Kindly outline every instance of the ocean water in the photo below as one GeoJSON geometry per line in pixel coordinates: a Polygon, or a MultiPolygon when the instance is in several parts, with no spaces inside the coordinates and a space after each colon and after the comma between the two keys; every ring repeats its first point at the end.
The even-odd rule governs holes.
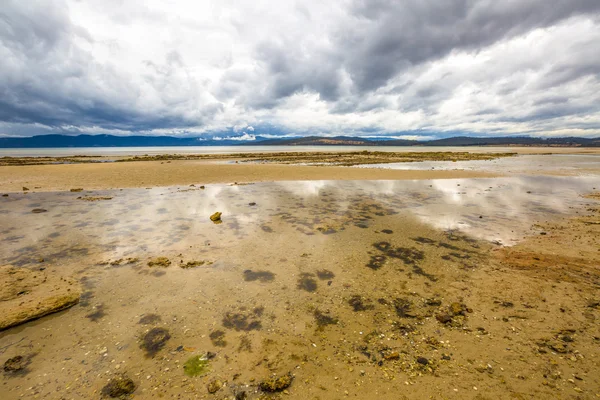
{"type": "Polygon", "coordinates": [[[337,152],[360,151],[403,152],[432,152],[452,151],[494,153],[515,151],[508,147],[434,147],[418,146],[410,147],[392,146],[388,147],[360,146],[190,146],[179,146],[175,147],[103,147],[81,148],[35,148],[13,149],[0,149],[0,157],[31,157],[48,156],[52,157],[82,155],[105,156],[150,155],[173,154],[216,154],[239,153],[282,152],[337,152]]]}

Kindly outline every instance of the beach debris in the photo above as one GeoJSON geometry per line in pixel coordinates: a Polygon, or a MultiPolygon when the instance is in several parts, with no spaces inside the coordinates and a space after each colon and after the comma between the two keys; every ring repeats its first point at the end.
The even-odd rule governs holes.
{"type": "Polygon", "coordinates": [[[207,386],[207,389],[210,394],[213,394],[220,390],[224,385],[224,384],[221,380],[217,379],[212,379],[207,386]]]}
{"type": "Polygon", "coordinates": [[[152,357],[162,349],[166,344],[166,343],[171,337],[168,330],[164,328],[157,328],[152,329],[144,335],[141,342],[140,347],[146,351],[147,357],[152,357]]]}
{"type": "Polygon", "coordinates": [[[5,372],[13,373],[16,372],[22,371],[26,366],[28,362],[27,361],[23,356],[19,355],[16,356],[11,358],[7,360],[4,364],[3,368],[5,372]]]}
{"type": "Polygon", "coordinates": [[[213,223],[218,224],[222,223],[221,216],[222,216],[222,212],[216,212],[210,216],[210,219],[213,223]]]}
{"type": "Polygon", "coordinates": [[[79,192],[83,191],[83,188],[72,188],[71,187],[70,192],[79,192]]]}
{"type": "Polygon", "coordinates": [[[294,377],[291,373],[278,377],[274,376],[264,380],[259,383],[259,387],[262,391],[267,392],[280,392],[288,388],[292,384],[294,377]]]}
{"type": "Polygon", "coordinates": [[[103,395],[113,398],[117,398],[125,396],[135,392],[136,386],[132,379],[130,379],[126,374],[121,374],[111,379],[108,384],[103,387],[102,392],[103,395]]]}
{"type": "Polygon", "coordinates": [[[210,363],[208,355],[198,355],[190,358],[185,362],[183,368],[186,375],[190,377],[201,376],[205,375],[209,372],[210,368],[210,363]]]}
{"type": "Polygon", "coordinates": [[[22,190],[24,191],[28,191],[31,190],[27,187],[22,187],[22,190]]]}
{"type": "Polygon", "coordinates": [[[154,266],[161,267],[165,267],[165,268],[171,265],[171,261],[166,257],[157,257],[149,261],[147,265],[150,267],[156,267],[154,266]]]}
{"type": "Polygon", "coordinates": [[[47,212],[47,210],[42,208],[36,208],[32,210],[32,213],[42,213],[47,212]]]}
{"type": "Polygon", "coordinates": [[[2,194],[2,197],[9,197],[9,194],[2,194]]]}

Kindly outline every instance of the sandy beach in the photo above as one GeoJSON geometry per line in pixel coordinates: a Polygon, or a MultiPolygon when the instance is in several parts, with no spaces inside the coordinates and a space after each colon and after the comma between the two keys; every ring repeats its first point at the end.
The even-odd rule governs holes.
{"type": "Polygon", "coordinates": [[[600,306],[600,223],[599,172],[584,158],[543,158],[460,161],[434,165],[437,169],[416,170],[223,162],[219,160],[173,160],[0,167],[1,262],[3,323],[0,333],[0,363],[4,365],[1,398],[71,398],[326,399],[349,398],[372,399],[474,399],[595,398],[600,396],[598,353],[600,306]],[[515,173],[507,168],[517,160],[526,165],[515,173]]]}

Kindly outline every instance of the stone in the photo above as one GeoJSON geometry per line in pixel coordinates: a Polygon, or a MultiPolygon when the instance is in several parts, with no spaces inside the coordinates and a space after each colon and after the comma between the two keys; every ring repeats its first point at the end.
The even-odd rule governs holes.
{"type": "Polygon", "coordinates": [[[292,374],[287,374],[279,377],[275,376],[264,380],[259,383],[259,387],[262,391],[267,392],[279,392],[283,391],[289,387],[292,383],[294,378],[292,374]]]}
{"type": "Polygon", "coordinates": [[[222,222],[221,218],[222,214],[222,212],[216,212],[210,216],[210,220],[214,222],[216,224],[218,224],[222,222]]]}
{"type": "Polygon", "coordinates": [[[8,266],[0,266],[0,331],[46,315],[66,309],[78,303],[81,293],[80,285],[73,279],[60,277],[56,274],[48,274],[44,271],[8,266]]]}
{"type": "Polygon", "coordinates": [[[213,379],[207,386],[207,389],[210,394],[213,394],[220,390],[223,386],[223,382],[221,380],[217,379],[213,379]]]}

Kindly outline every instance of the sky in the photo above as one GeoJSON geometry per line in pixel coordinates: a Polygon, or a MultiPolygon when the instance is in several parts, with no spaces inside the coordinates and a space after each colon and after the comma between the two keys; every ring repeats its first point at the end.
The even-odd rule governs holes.
{"type": "Polygon", "coordinates": [[[421,138],[457,136],[506,136],[511,135],[600,137],[600,0],[306,0],[302,1],[222,0],[3,0],[0,9],[0,136],[27,136],[52,133],[73,134],[158,135],[253,138],[304,135],[421,138]]]}

